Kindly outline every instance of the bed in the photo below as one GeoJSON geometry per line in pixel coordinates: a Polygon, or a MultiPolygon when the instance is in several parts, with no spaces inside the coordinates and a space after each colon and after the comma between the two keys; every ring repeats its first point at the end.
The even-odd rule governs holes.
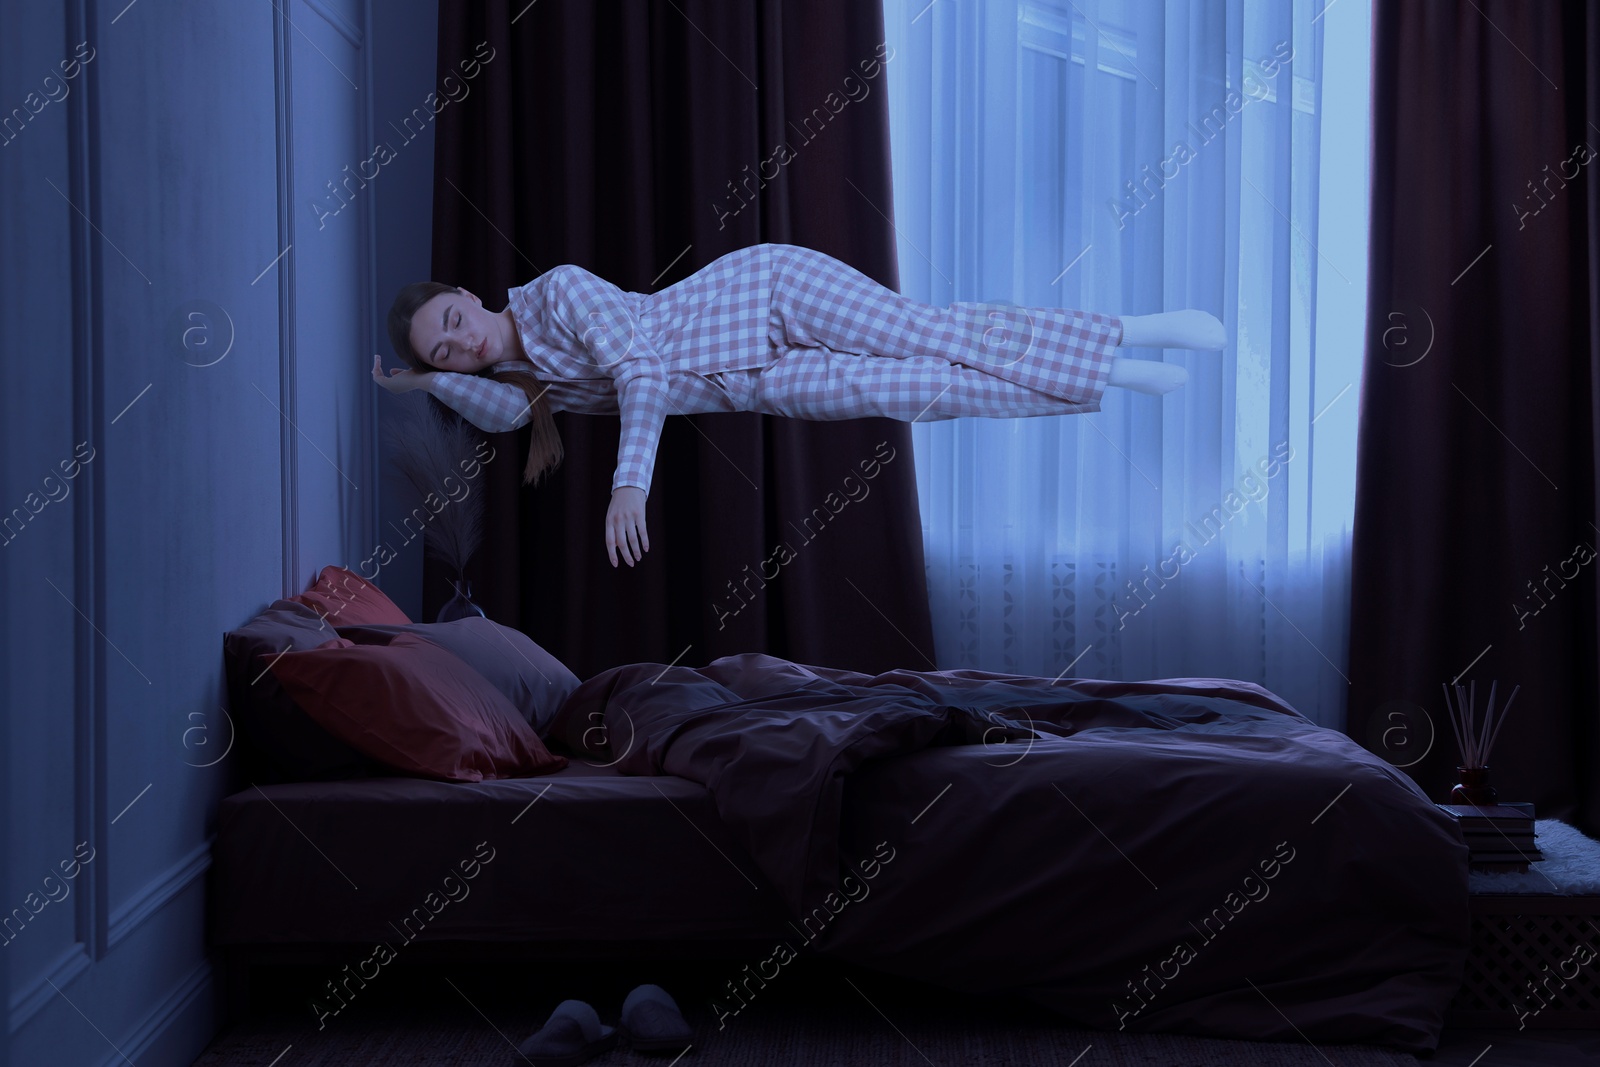
{"type": "MultiPolygon", "coordinates": [[[[1339,733],[1316,726],[1262,687],[1227,679],[1053,680],[970,671],[858,674],[748,653],[698,667],[630,664],[599,673],[569,692],[545,735],[569,763],[554,774],[468,783],[389,777],[252,786],[221,801],[212,869],[212,938],[236,975],[253,962],[339,945],[347,963],[424,944],[464,951],[603,956],[653,945],[728,954],[769,979],[796,953],[814,953],[966,991],[1027,999],[1089,1027],[1273,1040],[1372,1043],[1418,1052],[1436,1047],[1447,1007],[1461,980],[1469,936],[1466,851],[1454,826],[1405,775],[1339,733]]],[[[748,992],[731,983],[712,1010],[736,1014],[748,992]]]]}

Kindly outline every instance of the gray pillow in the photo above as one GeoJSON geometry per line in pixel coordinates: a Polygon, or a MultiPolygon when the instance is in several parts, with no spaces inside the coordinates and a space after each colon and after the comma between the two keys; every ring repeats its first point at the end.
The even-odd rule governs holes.
{"type": "Polygon", "coordinates": [[[471,616],[443,623],[369,624],[336,627],[338,635],[360,644],[388,644],[396,633],[412,633],[437,643],[471,666],[508,699],[543,740],[557,711],[580,681],[567,667],[522,632],[479,616],[471,616]]]}

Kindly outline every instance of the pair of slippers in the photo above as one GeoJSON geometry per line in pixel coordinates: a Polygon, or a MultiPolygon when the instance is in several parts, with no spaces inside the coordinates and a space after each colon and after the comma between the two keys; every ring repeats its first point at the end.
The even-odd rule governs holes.
{"type": "Polygon", "coordinates": [[[558,1004],[542,1028],[519,1045],[518,1050],[534,1067],[573,1067],[623,1043],[634,1050],[669,1052],[687,1050],[694,1035],[672,997],[658,985],[644,984],[633,989],[624,1000],[617,1027],[602,1024],[594,1008],[585,1002],[569,999],[558,1004]]]}

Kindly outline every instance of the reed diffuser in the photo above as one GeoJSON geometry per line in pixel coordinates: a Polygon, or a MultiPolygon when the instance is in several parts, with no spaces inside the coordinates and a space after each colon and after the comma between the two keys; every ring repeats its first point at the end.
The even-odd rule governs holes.
{"type": "Polygon", "coordinates": [[[1455,684],[1455,701],[1451,699],[1450,685],[1443,684],[1446,706],[1461,755],[1461,765],[1457,768],[1458,782],[1451,790],[1450,799],[1452,803],[1480,806],[1494,805],[1498,798],[1496,790],[1489,784],[1488,758],[1520,687],[1515,686],[1496,719],[1495,702],[1497,682],[1491,684],[1486,711],[1481,725],[1475,717],[1475,681],[1465,688],[1455,684]]]}

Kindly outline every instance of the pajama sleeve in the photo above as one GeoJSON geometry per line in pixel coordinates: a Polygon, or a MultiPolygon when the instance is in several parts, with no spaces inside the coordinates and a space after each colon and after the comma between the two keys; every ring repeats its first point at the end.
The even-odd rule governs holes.
{"type": "Polygon", "coordinates": [[[648,494],[660,435],[670,401],[666,377],[661,358],[638,325],[637,320],[618,287],[575,265],[563,265],[554,303],[558,320],[576,338],[582,358],[614,381],[621,424],[617,465],[612,484],[613,492],[622,485],[633,485],[648,494]]]}
{"type": "Polygon", "coordinates": [[[526,425],[531,419],[531,406],[523,389],[513,382],[496,380],[481,376],[444,371],[429,372],[429,392],[479,428],[489,432],[504,432],[526,425]]]}

